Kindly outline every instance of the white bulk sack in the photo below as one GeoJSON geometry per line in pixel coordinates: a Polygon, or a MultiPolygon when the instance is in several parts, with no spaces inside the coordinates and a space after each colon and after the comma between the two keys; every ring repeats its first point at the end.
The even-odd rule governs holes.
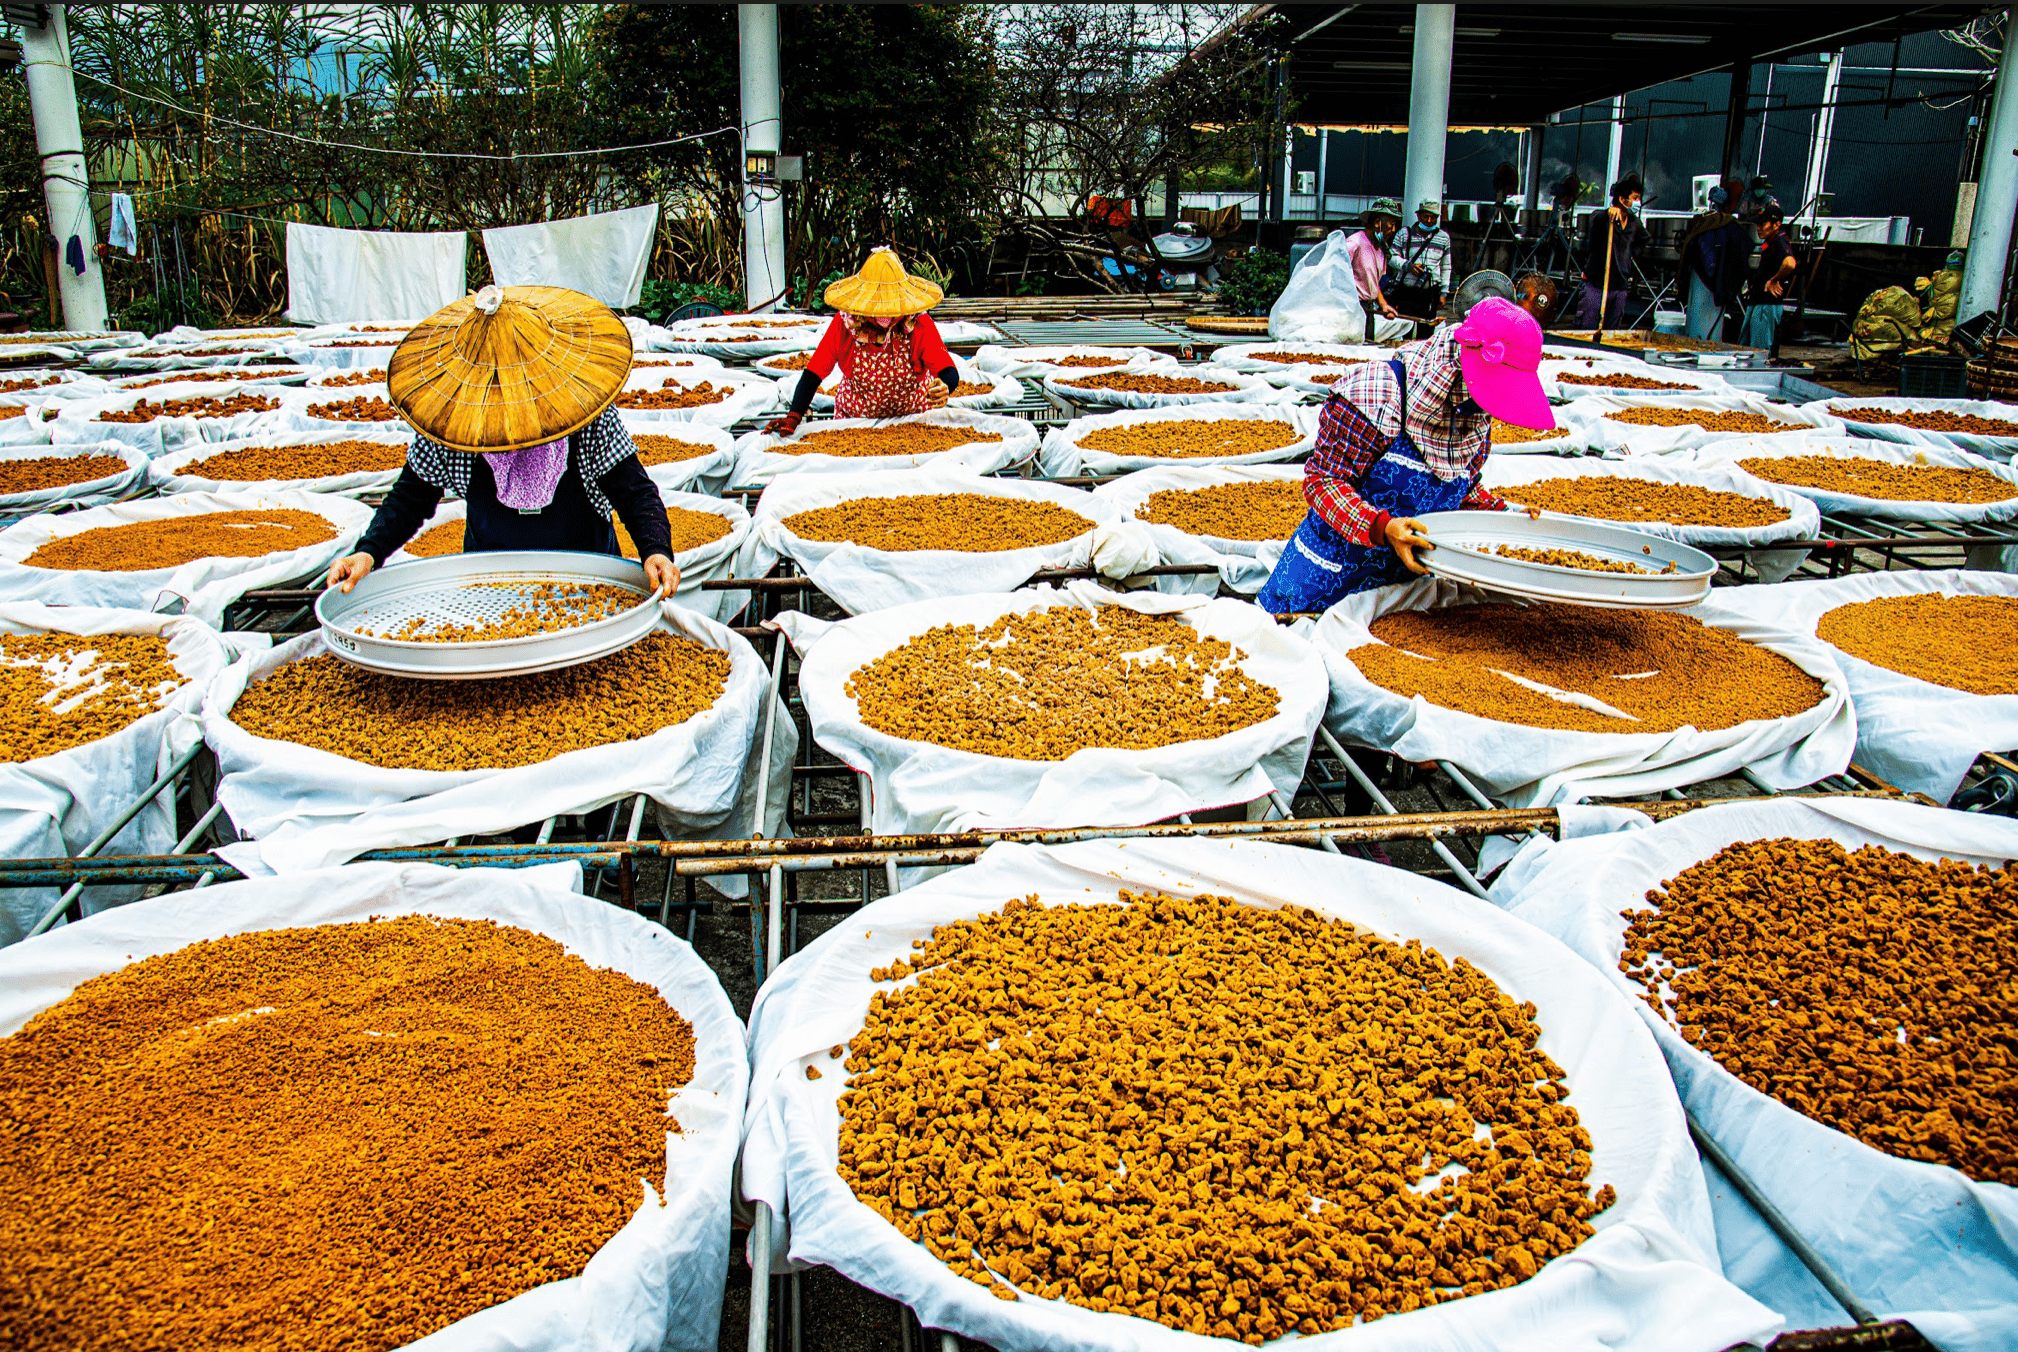
{"type": "MultiPolygon", "coordinates": [[[[2018,747],[2018,695],[1983,696],[1921,680],[1857,658],[1816,637],[1832,653],[1843,674],[1857,718],[1856,762],[1890,784],[1948,803],[1980,752],[2018,747]]],[[[1925,594],[2018,597],[2018,576],[1970,570],[1856,572],[1841,578],[1719,590],[1716,596],[1734,610],[1813,636],[1823,615],[1837,607],[1884,598],[1925,594]]]]}
{"type": "Polygon", "coordinates": [[[620,407],[620,412],[640,423],[689,423],[725,427],[767,413],[779,404],[774,380],[748,373],[709,370],[648,368],[634,371],[625,380],[625,391],[657,391],[669,385],[685,389],[705,383],[729,392],[718,402],[681,408],[648,408],[620,407]]]}
{"type": "Polygon", "coordinates": [[[646,474],[658,487],[712,495],[718,494],[728,485],[737,461],[736,437],[724,427],[692,421],[671,425],[664,420],[642,417],[637,410],[618,410],[619,420],[630,435],[658,435],[713,448],[707,454],[645,467],[646,474]]]}
{"type": "Polygon", "coordinates": [[[1154,579],[1157,590],[1174,594],[1214,594],[1222,580],[1229,589],[1250,597],[1259,591],[1272,573],[1288,541],[1284,540],[1240,540],[1190,534],[1170,525],[1141,521],[1137,514],[1153,494],[1164,491],[1186,491],[1227,484],[1266,481],[1301,483],[1305,475],[1302,465],[1236,464],[1194,466],[1180,462],[1138,471],[1098,486],[1092,496],[1111,504],[1121,518],[1145,528],[1156,548],[1158,565],[1213,565],[1218,572],[1189,575],[1164,575],[1154,579]]]}
{"type": "Polygon", "coordinates": [[[1273,304],[1267,319],[1270,338],[1343,343],[1363,343],[1370,337],[1367,320],[1348,248],[1349,231],[1336,229],[1295,263],[1285,287],[1273,304]]]}
{"type": "Polygon", "coordinates": [[[578,896],[579,869],[570,865],[528,869],[456,869],[420,864],[368,864],[286,879],[257,879],[172,894],[68,926],[0,954],[0,1031],[11,1033],[90,978],[205,939],[413,914],[496,922],[547,936],[582,961],[651,986],[694,1030],[694,1071],[667,1105],[680,1130],[667,1132],[664,1176],[639,1180],[641,1199],[629,1222],[591,1257],[580,1275],[552,1282],[456,1322],[413,1345],[435,1352],[540,1352],[579,1348],[715,1352],[728,1256],[729,1196],[747,1080],[740,1025],[712,972],[687,944],[631,913],[578,896]]]}
{"type": "MultiPolygon", "coordinates": [[[[2002,1184],[1973,1181],[1952,1169],[1882,1153],[1752,1088],[1687,1042],[1638,998],[1643,990],[1618,971],[1626,922],[1618,912],[1642,908],[1646,892],[1735,842],[1786,836],[1833,840],[1852,850],[1869,843],[1929,860],[1947,858],[1994,867],[2018,855],[2018,823],[1898,802],[1845,799],[1756,800],[1698,810],[1653,826],[1563,842],[1531,841],[1491,890],[1494,901],[1578,951],[1652,1027],[1687,1109],[1881,1319],[1905,1319],[1945,1352],[1993,1352],[2018,1342],[2018,1191],[2002,1184]]],[[[1729,1278],[1798,1327],[1841,1325],[1850,1320],[1742,1198],[1710,1170],[1718,1242],[1729,1278]]]]}
{"type": "MultiPolygon", "coordinates": [[[[1774,541],[1816,538],[1820,530],[1819,515],[1812,502],[1789,490],[1722,466],[1697,465],[1670,458],[1636,457],[1626,462],[1586,458],[1560,464],[1534,457],[1504,460],[1496,453],[1486,461],[1482,476],[1484,486],[1507,497],[1517,486],[1554,478],[1620,478],[1689,486],[1764,500],[1789,512],[1786,521],[1755,527],[1706,526],[1642,521],[1612,523],[1700,548],[1743,547],[1749,550],[1746,557],[1765,583],[1783,582],[1808,556],[1809,551],[1790,549],[1762,550],[1757,547],[1774,541]]],[[[1545,511],[1544,516],[1571,518],[1564,514],[1545,511]]]]}
{"type": "Polygon", "coordinates": [[[391,404],[387,385],[381,383],[336,388],[312,387],[288,391],[284,397],[284,407],[275,426],[289,434],[312,433],[339,433],[344,437],[362,435],[376,431],[395,430],[410,440],[415,430],[401,417],[352,421],[325,416],[309,410],[345,404],[354,399],[369,401],[375,398],[391,404]]]}
{"type": "Polygon", "coordinates": [[[1737,437],[1763,439],[1761,434],[1718,432],[1693,424],[1663,425],[1639,425],[1611,420],[1607,414],[1636,407],[1747,412],[1787,425],[1785,431],[1762,435],[1802,444],[1817,431],[1841,433],[1841,421],[1810,406],[1771,404],[1754,393],[1730,393],[1718,395],[1669,395],[1661,398],[1621,397],[1601,394],[1580,398],[1558,412],[1558,419],[1566,419],[1586,434],[1597,449],[1627,455],[1665,454],[1690,450],[1737,437]]]}
{"type": "Polygon", "coordinates": [[[1313,449],[1317,432],[1317,409],[1279,405],[1209,403],[1158,409],[1140,409],[1085,415],[1046,430],[1039,466],[1048,477],[1110,476],[1147,468],[1188,467],[1276,462],[1299,458],[1313,449]],[[1301,434],[1295,441],[1271,450],[1235,456],[1163,456],[1121,455],[1082,446],[1081,438],[1103,429],[1156,422],[1246,420],[1287,423],[1301,434]]]}
{"type": "MultiPolygon", "coordinates": [[[[0,634],[155,635],[167,640],[170,661],[186,682],[157,708],[114,733],[64,751],[25,760],[0,760],[0,858],[23,859],[74,856],[112,823],[161,774],[201,739],[199,710],[204,687],[231,659],[217,632],[195,619],[129,610],[0,602],[0,634]]],[[[165,790],[99,852],[106,855],[167,853],[176,841],[175,792],[165,790]]],[[[0,892],[0,946],[18,941],[58,897],[57,888],[9,889],[0,892]]],[[[90,888],[82,896],[87,905],[121,895],[128,889],[90,888]]]]}
{"type": "Polygon", "coordinates": [[[154,391],[124,392],[104,398],[63,401],[51,404],[55,416],[49,426],[49,439],[56,444],[75,444],[117,441],[153,457],[187,446],[245,437],[277,424],[285,409],[288,392],[223,382],[171,397],[214,397],[223,400],[241,392],[280,402],[280,408],[216,417],[157,417],[142,423],[99,421],[100,413],[130,410],[142,400],[158,405],[164,401],[154,391]]]}
{"type": "Polygon", "coordinates": [[[1207,365],[1201,368],[1124,367],[1117,372],[1073,371],[1048,375],[1042,379],[1042,388],[1049,396],[1076,405],[1104,405],[1118,408],[1149,409],[1212,403],[1284,402],[1283,393],[1265,379],[1207,365]],[[1156,393],[1095,387],[1077,383],[1087,377],[1131,372],[1173,378],[1189,378],[1232,388],[1185,393],[1156,393]]]}
{"type": "MultiPolygon", "coordinates": [[[[1873,460],[1903,465],[1979,470],[2018,485],[2018,467],[1961,451],[1842,437],[1816,438],[1792,445],[1777,437],[1726,440],[1700,450],[1692,459],[1694,464],[1726,466],[1752,479],[1742,465],[1743,460],[1807,456],[1873,460]]],[[[2018,517],[2018,486],[2011,498],[1981,504],[1870,498],[1838,491],[1789,484],[1769,485],[1811,500],[1823,514],[1840,514],[1899,521],[1932,521],[1978,524],[2008,521],[2018,517]]]]}
{"type": "Polygon", "coordinates": [[[1556,805],[1585,797],[1641,797],[1749,768],[1777,789],[1803,786],[1847,768],[1855,742],[1856,725],[1845,682],[1830,650],[1792,627],[1731,607],[1714,592],[1711,599],[1680,612],[1779,654],[1824,683],[1824,696],[1813,708],[1788,718],[1751,720],[1714,733],[1686,727],[1669,733],[1600,733],[1538,728],[1498,721],[1395,694],[1364,677],[1348,657],[1349,650],[1374,641],[1367,626],[1388,613],[1504,600],[1467,586],[1429,577],[1348,596],[1317,619],[1296,625],[1320,649],[1330,675],[1333,696],[1326,724],[1342,743],[1394,753],[1414,762],[1452,761],[1492,796],[1516,807],[1556,805]]]}
{"type": "Polygon", "coordinates": [[[803,427],[793,439],[758,430],[746,434],[737,442],[738,458],[731,482],[737,486],[765,485],[780,474],[814,472],[859,472],[917,468],[926,465],[986,474],[1020,465],[1038,453],[1037,427],[1024,419],[978,413],[959,409],[945,409],[888,419],[834,419],[803,427]],[[966,428],[978,434],[998,436],[998,441],[964,443],[930,455],[848,456],[779,453],[775,448],[789,441],[801,441],[817,433],[844,428],[907,425],[915,423],[966,428]]]}
{"type": "Polygon", "coordinates": [[[1175,358],[1145,347],[1115,347],[1095,345],[1015,346],[987,344],[978,349],[973,359],[976,366],[986,372],[1041,381],[1046,376],[1148,365],[1163,368],[1180,366],[1175,358]],[[1112,366],[1092,367],[1059,365],[1058,358],[1095,358],[1112,362],[1112,366]]]}
{"type": "Polygon", "coordinates": [[[1146,1320],[1033,1297],[1005,1300],[956,1274],[856,1198],[838,1173],[839,1097],[849,1082],[845,1066],[828,1053],[860,1032],[875,990],[869,971],[912,952],[936,927],[999,911],[1006,900],[1035,895],[1045,904],[1114,904],[1121,890],[1224,895],[1258,908],[1304,906],[1396,942],[1418,940],[1450,962],[1462,957],[1537,1012],[1541,1049],[1564,1069],[1570,1104],[1592,1140],[1590,1186],[1612,1185],[1618,1201],[1591,1220],[1596,1234],[1515,1287],[1325,1333],[1281,1340],[1272,1346],[1330,1350],[1554,1352],[1567,1347],[1703,1352],[1771,1339],[1782,1321],[1722,1278],[1704,1178],[1658,1050],[1604,979],[1559,943],[1447,885],[1359,860],[1261,843],[1172,839],[1049,846],[997,844],[975,864],[872,904],[786,961],[759,994],[751,1019],[752,1085],[741,1176],[743,1195],[789,1211],[791,1259],[826,1266],[913,1309],[926,1327],[948,1329],[1007,1352],[1178,1352],[1240,1345],[1192,1335],[1146,1320]],[[822,1078],[808,1081],[804,1068],[818,1063],[822,1078]]]}
{"type": "Polygon", "coordinates": [[[355,497],[388,492],[401,474],[401,469],[343,472],[301,479],[249,481],[214,479],[186,472],[187,467],[217,455],[259,447],[310,446],[356,440],[406,447],[413,439],[413,431],[403,422],[344,425],[355,430],[292,433],[271,431],[241,440],[206,443],[169,452],[147,463],[147,477],[156,490],[164,494],[223,491],[259,492],[288,490],[355,497]]]}
{"type": "Polygon", "coordinates": [[[99,443],[0,445],[0,463],[54,458],[119,457],[125,468],[96,479],[49,488],[12,493],[0,493],[0,517],[12,518],[47,510],[61,503],[69,507],[87,507],[118,501],[138,491],[147,482],[147,453],[128,444],[111,441],[99,443]]]}
{"type": "Polygon", "coordinates": [[[69,513],[36,515],[0,532],[0,600],[30,600],[59,605],[109,606],[147,611],[180,611],[217,627],[230,604],[249,591],[319,578],[334,560],[351,552],[372,518],[373,510],[350,498],[288,491],[252,492],[233,490],[131,500],[69,513]],[[27,566],[22,562],[48,541],[93,529],[215,513],[271,509],[302,510],[324,517],[336,528],[332,539],[310,546],[249,558],[206,556],[175,567],[126,572],[49,569],[27,566]]]}
{"type": "Polygon", "coordinates": [[[756,509],[756,531],[770,549],[791,558],[820,590],[854,616],[936,597],[1013,591],[1041,569],[1097,567],[1107,577],[1125,577],[1154,564],[1155,553],[1146,530],[1119,517],[1108,504],[1081,490],[1028,480],[979,476],[953,469],[928,468],[915,470],[780,476],[765,489],[756,509]],[[947,550],[884,551],[849,543],[809,540],[794,533],[784,519],[801,512],[870,497],[934,496],[960,494],[1051,503],[1087,518],[1092,525],[1084,533],[1057,544],[987,552],[947,550]]]}
{"type": "Polygon", "coordinates": [[[794,611],[775,619],[801,655],[800,689],[817,743],[872,778],[873,831],[880,834],[1048,826],[1141,824],[1187,812],[1254,801],[1273,791],[1295,792],[1326,696],[1321,660],[1313,650],[1252,605],[1232,600],[1166,596],[1152,591],[1112,592],[1085,581],[1071,581],[1061,590],[1040,586],[1005,595],[965,596],[918,602],[831,624],[794,611]],[[867,727],[844,686],[859,667],[938,625],[986,625],[1001,617],[1063,606],[1094,608],[1111,604],[1147,614],[1179,615],[1201,634],[1225,640],[1247,652],[1240,670],[1280,693],[1278,713],[1253,726],[1217,737],[1146,750],[1087,748],[1057,763],[985,755],[892,736],[867,727]]]}
{"type": "MultiPolygon", "coordinates": [[[[711,707],[681,723],[633,741],[576,750],[527,767],[462,771],[387,769],[313,748],[259,737],[234,724],[229,713],[246,686],[290,663],[326,653],[321,632],[304,635],[222,673],[206,690],[203,709],[204,734],[220,765],[218,797],[244,840],[219,852],[247,874],[296,873],[340,864],[365,851],[501,832],[557,814],[579,814],[636,794],[647,794],[657,806],[662,829],[676,836],[738,838],[779,833],[791,776],[774,774],[761,822],[752,800],[769,671],[747,641],[714,621],[662,601],[661,629],[728,653],[733,665],[723,693],[711,707]]],[[[773,765],[789,765],[798,743],[793,719],[781,715],[774,722],[773,765]]]]}
{"type": "Polygon", "coordinates": [[[1944,432],[1905,426],[1900,424],[1864,422],[1844,417],[1842,410],[1877,409],[1898,412],[1939,412],[2018,422],[2018,405],[1995,401],[1924,397],[1870,397],[1840,396],[1812,405],[1842,419],[1850,435],[1924,447],[1964,451],[2008,462],[2018,448],[2018,436],[1997,436],[1966,432],[1944,432]]]}
{"type": "Polygon", "coordinates": [[[745,591],[702,590],[702,581],[767,576],[777,559],[776,551],[762,538],[748,510],[739,502],[655,485],[665,506],[721,516],[731,524],[731,532],[717,540],[675,553],[674,561],[682,576],[671,599],[679,606],[726,625],[747,606],[752,593],[745,591]]]}
{"type": "Polygon", "coordinates": [[[1236,372],[1271,377],[1279,375],[1292,367],[1306,365],[1325,367],[1341,372],[1351,370],[1353,366],[1322,363],[1288,363],[1262,358],[1256,354],[1289,350],[1355,359],[1359,362],[1385,362],[1396,356],[1396,348],[1375,345],[1310,341],[1277,341],[1228,344],[1215,350],[1208,365],[1224,366],[1236,372]]]}

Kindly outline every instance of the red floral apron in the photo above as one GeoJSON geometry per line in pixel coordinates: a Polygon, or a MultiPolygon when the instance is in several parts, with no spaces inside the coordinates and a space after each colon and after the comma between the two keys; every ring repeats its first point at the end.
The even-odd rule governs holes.
{"type": "Polygon", "coordinates": [[[855,340],[850,371],[844,377],[836,392],[836,416],[846,418],[885,418],[925,412],[931,408],[924,394],[924,380],[918,372],[911,331],[900,329],[883,345],[855,340]]]}

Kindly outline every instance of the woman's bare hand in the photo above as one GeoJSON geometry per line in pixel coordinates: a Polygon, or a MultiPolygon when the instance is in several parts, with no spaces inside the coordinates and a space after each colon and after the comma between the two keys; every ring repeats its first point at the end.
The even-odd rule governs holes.
{"type": "Polygon", "coordinates": [[[370,553],[358,552],[338,559],[332,564],[326,586],[339,588],[347,594],[374,569],[374,561],[370,553]]]}
{"type": "Polygon", "coordinates": [[[1390,518],[1385,527],[1386,541],[1408,570],[1417,574],[1426,574],[1429,570],[1417,561],[1415,550],[1432,550],[1435,546],[1430,542],[1419,520],[1412,518],[1390,518]]]}
{"type": "Polygon", "coordinates": [[[680,570],[672,559],[662,554],[654,554],[642,562],[648,580],[654,588],[660,590],[662,598],[670,598],[678,587],[681,576],[680,570]]]}
{"type": "Polygon", "coordinates": [[[951,392],[941,379],[935,376],[928,379],[923,386],[923,391],[926,401],[931,408],[941,408],[947,404],[951,392]]]}

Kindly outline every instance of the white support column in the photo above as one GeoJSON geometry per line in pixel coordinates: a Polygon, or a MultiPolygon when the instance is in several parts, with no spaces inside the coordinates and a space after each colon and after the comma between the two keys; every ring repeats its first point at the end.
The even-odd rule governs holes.
{"type": "Polygon", "coordinates": [[[47,26],[22,28],[23,61],[44,182],[48,232],[56,239],[58,287],[66,329],[82,331],[104,331],[108,312],[101,263],[96,254],[95,222],[90,207],[87,171],[76,102],[64,5],[49,5],[47,26]],[[85,270],[80,276],[65,258],[72,236],[80,242],[85,270]]]}
{"type": "Polygon", "coordinates": [[[1539,207],[1545,126],[1539,124],[1529,129],[1526,134],[1528,139],[1527,152],[1523,169],[1524,209],[1530,212],[1538,211],[1539,207]]]}
{"type": "MultiPolygon", "coordinates": [[[[775,156],[781,148],[781,107],[776,4],[742,4],[738,5],[743,154],[763,153],[775,156]]],[[[746,302],[751,309],[770,308],[780,302],[788,288],[785,266],[783,207],[778,183],[753,185],[745,179],[743,189],[746,302]]]]}
{"type": "Polygon", "coordinates": [[[1413,221],[1418,202],[1425,199],[1443,200],[1445,159],[1456,5],[1446,4],[1420,4],[1415,6],[1410,108],[1403,204],[1405,222],[1413,221]]]}
{"type": "Polygon", "coordinates": [[[1811,224],[1816,222],[1814,207],[1818,197],[1824,190],[1840,80],[1845,52],[1839,51],[1826,56],[1829,62],[1815,134],[1812,142],[1802,198],[1801,212],[1811,224]]]}
{"type": "Polygon", "coordinates": [[[1600,199],[1609,204],[1611,185],[1619,180],[1622,170],[1623,126],[1624,95],[1618,95],[1613,98],[1606,178],[1600,199]]]}
{"type": "Polygon", "coordinates": [[[2014,210],[2018,210],[2018,137],[2018,53],[2018,7],[2007,13],[2006,40],[1999,62],[1956,319],[1960,323],[2000,306],[2007,262],[2012,237],[2014,210]]]}

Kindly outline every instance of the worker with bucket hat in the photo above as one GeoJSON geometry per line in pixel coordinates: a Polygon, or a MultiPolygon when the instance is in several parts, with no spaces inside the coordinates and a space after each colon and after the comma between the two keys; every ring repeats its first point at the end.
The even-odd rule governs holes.
{"type": "Polygon", "coordinates": [[[786,414],[767,425],[764,431],[787,437],[796,431],[822,381],[838,367],[842,377],[835,396],[835,416],[846,418],[884,418],[924,412],[944,405],[959,383],[957,371],[927,311],[944,297],[940,285],[907,273],[893,248],[877,247],[858,273],[831,284],[823,296],[835,312],[802,374],[786,414]]]}
{"type": "Polygon", "coordinates": [[[1443,208],[1438,200],[1426,197],[1417,204],[1416,219],[1398,232],[1388,247],[1388,298],[1402,315],[1420,321],[1433,323],[1450,289],[1452,244],[1450,234],[1439,224],[1443,208]]]}

